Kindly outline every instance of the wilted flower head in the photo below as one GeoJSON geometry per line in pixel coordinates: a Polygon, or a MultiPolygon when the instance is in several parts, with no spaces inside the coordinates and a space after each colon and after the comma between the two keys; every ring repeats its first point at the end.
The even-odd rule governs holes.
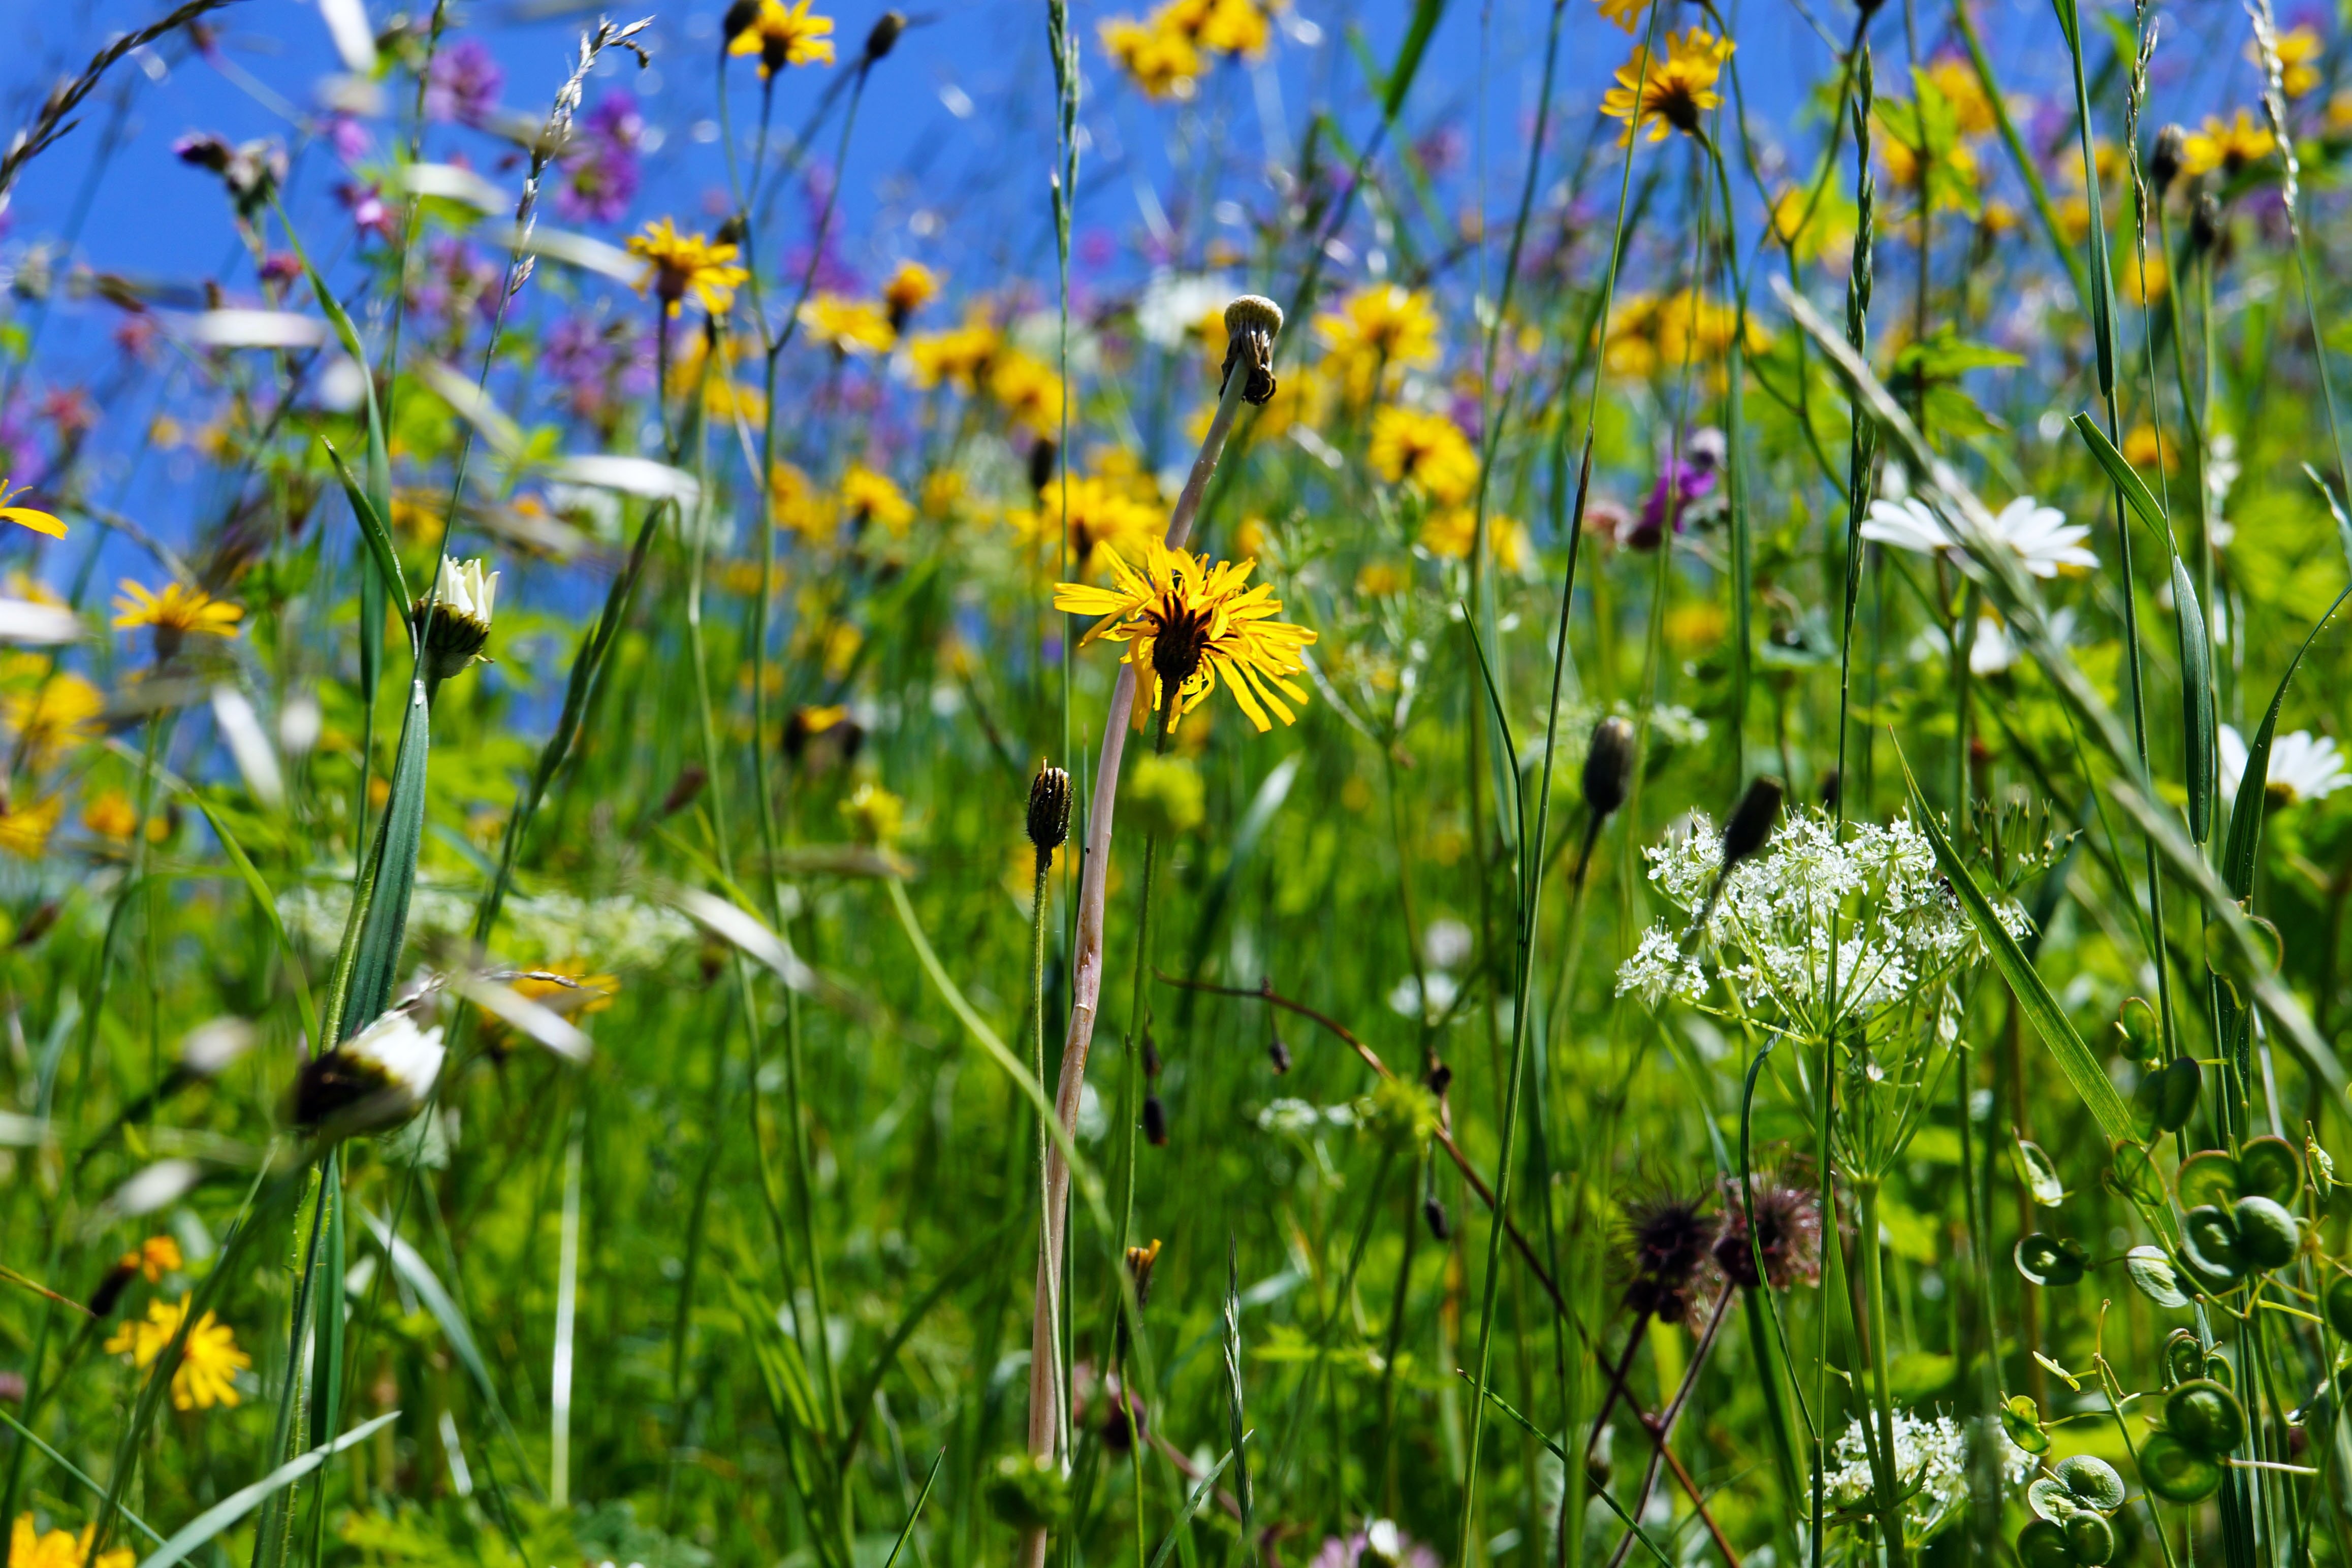
{"type": "Polygon", "coordinates": [[[349,1040],[306,1064],[296,1079],[292,1108],[293,1124],[305,1130],[327,1130],[338,1135],[383,1130],[404,1122],[421,1108],[437,1078],[446,1055],[441,1027],[421,1030],[407,1010],[395,1009],[382,1016],[349,1040]]]}
{"type": "Polygon", "coordinates": [[[1817,1193],[1788,1180],[1784,1173],[1758,1173],[1747,1199],[1737,1176],[1726,1176],[1721,1183],[1722,1229],[1712,1249],[1716,1263],[1732,1282],[1750,1289],[1762,1282],[1779,1290],[1816,1279],[1819,1270],[1822,1217],[1817,1193]],[[1747,1205],[1752,1200],[1754,1225],[1751,1232],[1747,1205]]]}
{"type": "Polygon", "coordinates": [[[183,162],[220,174],[241,215],[251,217],[284,181],[289,165],[284,146],[265,138],[233,145],[212,133],[190,133],[175,141],[173,152],[183,162]]]}
{"type": "Polygon", "coordinates": [[[1685,1195],[1663,1188],[1628,1204],[1620,1244],[1627,1279],[1624,1299],[1630,1310],[1670,1322],[1680,1322],[1687,1312],[1693,1294],[1714,1262],[1714,1248],[1721,1228],[1717,1217],[1706,1212],[1705,1194],[1685,1195]]]}

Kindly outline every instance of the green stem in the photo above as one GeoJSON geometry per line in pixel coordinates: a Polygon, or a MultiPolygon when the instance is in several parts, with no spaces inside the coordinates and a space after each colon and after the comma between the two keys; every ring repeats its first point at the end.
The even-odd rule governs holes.
{"type": "Polygon", "coordinates": [[[1879,1180],[1874,1176],[1855,1178],[1861,1234],[1855,1239],[1863,1260],[1864,1298],[1878,1442],[1871,1459],[1886,1568],[1903,1568],[1906,1561],[1901,1478],[1896,1474],[1894,1420],[1883,1260],[1878,1216],[1879,1180]]]}

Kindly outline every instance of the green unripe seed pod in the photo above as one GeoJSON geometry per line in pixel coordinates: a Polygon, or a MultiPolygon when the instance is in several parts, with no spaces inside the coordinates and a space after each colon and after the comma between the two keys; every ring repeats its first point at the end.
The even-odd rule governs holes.
{"type": "Polygon", "coordinates": [[[2327,1287],[2324,1299],[2326,1314],[2332,1327],[2340,1337],[2352,1338],[2352,1276],[2338,1275],[2327,1287]]]}
{"type": "Polygon", "coordinates": [[[2250,1196],[2240,1198],[2231,1213],[2238,1236],[2238,1252],[2249,1266],[2260,1270],[2274,1270],[2291,1263],[2300,1248],[2300,1235],[2294,1217],[2278,1202],[2264,1197],[2250,1196]]]}
{"type": "Polygon", "coordinates": [[[2247,1424],[2244,1409],[2236,1394],[2209,1377],[2182,1384],[2168,1396],[2165,1407],[2166,1428],[2173,1437],[2195,1452],[2209,1457],[2224,1456],[2236,1448],[2245,1437],[2247,1424]]]}
{"type": "Polygon", "coordinates": [[[2074,1558],[2066,1530],[2047,1520],[2036,1519],[2022,1529],[2016,1542],[2017,1554],[2023,1568],[2074,1568],[2074,1558]]]}
{"type": "Polygon", "coordinates": [[[2063,1528],[2074,1563],[2085,1568],[2101,1568],[2114,1557],[2116,1543],[2114,1527],[2103,1514],[2084,1511],[2073,1516],[2063,1528]]]}

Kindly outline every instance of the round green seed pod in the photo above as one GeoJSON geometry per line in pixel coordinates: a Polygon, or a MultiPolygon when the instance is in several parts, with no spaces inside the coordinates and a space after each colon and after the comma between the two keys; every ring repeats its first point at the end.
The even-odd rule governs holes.
{"type": "Polygon", "coordinates": [[[2251,1268],[2269,1270],[2285,1266],[2293,1260],[2300,1247],[2300,1233],[2293,1214],[2273,1199],[2258,1196],[2240,1197],[2231,1213],[2237,1232],[2239,1254],[2251,1268]]]}
{"type": "Polygon", "coordinates": [[[2023,1568],[2074,1568],[2075,1560],[2064,1528],[2047,1520],[2036,1519],[2024,1527],[2016,1541],[2017,1554],[2023,1568]]]}
{"type": "Polygon", "coordinates": [[[2332,1327],[2340,1337],[2352,1338],[2352,1276],[2338,1275],[2328,1286],[2324,1296],[2325,1312],[2332,1327]]]}
{"type": "Polygon", "coordinates": [[[2200,1502],[2219,1490],[2222,1477],[2222,1468],[2215,1458],[2192,1449],[2168,1432],[2153,1434],[2140,1448],[2137,1460],[2147,1491],[2166,1501],[2183,1504],[2200,1502]]]}
{"type": "Polygon", "coordinates": [[[2116,1542],[2113,1526],[2103,1514],[2084,1511],[2070,1518],[2063,1528],[2074,1563],[2085,1568],[2100,1568],[2110,1562],[2115,1553],[2116,1542]]]}
{"type": "MultiPolygon", "coordinates": [[[[2203,1375],[2205,1356],[2203,1347],[2193,1331],[2179,1328],[2168,1336],[2163,1348],[2162,1358],[2168,1384],[2177,1384],[2190,1381],[2203,1375]]],[[[2352,1291],[2347,1291],[2347,1311],[2352,1311],[2352,1291]]],[[[2347,1285],[2352,1285],[2352,1279],[2347,1279],[2347,1285]]]]}
{"type": "Polygon", "coordinates": [[[2244,1408],[2235,1393],[2208,1377],[2182,1384],[2168,1396],[2165,1406],[2165,1427],[2171,1437],[2199,1454],[2215,1458],[2226,1455],[2240,1446],[2248,1429],[2244,1408]]]}
{"type": "Polygon", "coordinates": [[[2191,1208],[2183,1218],[2183,1235],[2188,1260],[2200,1272],[2226,1285],[2238,1280],[2245,1271],[2245,1262],[2240,1254],[2235,1223],[2231,1212],[2210,1203],[2191,1208]]]}
{"type": "Polygon", "coordinates": [[[2054,1475],[2078,1506],[2103,1513],[2121,1508],[2126,1497],[2126,1488],[2118,1472],[2105,1460],[2090,1455],[2076,1455],[2061,1461],[2054,1469],[2054,1475]]]}

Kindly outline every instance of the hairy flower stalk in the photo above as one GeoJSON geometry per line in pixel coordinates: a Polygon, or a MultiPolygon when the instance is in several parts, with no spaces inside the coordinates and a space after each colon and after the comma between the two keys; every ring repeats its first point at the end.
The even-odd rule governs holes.
{"type": "MultiPolygon", "coordinates": [[[[1055,1111],[1065,1134],[1075,1133],[1103,978],[1103,933],[1108,857],[1115,806],[1129,727],[1118,717],[1135,709],[1139,667],[1131,663],[1120,665],[1108,706],[1089,809],[1078,899],[1071,1006],[1055,1092],[1055,1111]]],[[[1169,521],[1164,542],[1171,550],[1185,545],[1202,498],[1244,400],[1253,391],[1273,392],[1272,349],[1283,315],[1270,300],[1245,295],[1226,309],[1229,367],[1215,412],[1169,521]],[[1231,373],[1236,352],[1244,373],[1231,373]]],[[[1031,1453],[1043,1460],[1054,1458],[1063,1424],[1063,1391],[1056,1383],[1059,1290],[1066,1237],[1069,1166],[1058,1145],[1045,1152],[1044,1236],[1039,1257],[1033,1333],[1028,1434],[1031,1453]]],[[[1036,1528],[1024,1534],[1019,1560],[1028,1568],[1042,1568],[1047,1533],[1036,1528]]]]}

